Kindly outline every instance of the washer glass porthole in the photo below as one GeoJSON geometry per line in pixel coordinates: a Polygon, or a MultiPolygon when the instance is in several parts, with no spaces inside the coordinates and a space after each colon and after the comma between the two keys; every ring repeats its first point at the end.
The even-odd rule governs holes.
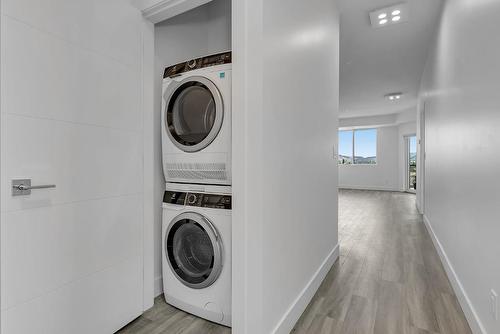
{"type": "Polygon", "coordinates": [[[170,225],[165,237],[165,254],[170,267],[174,274],[183,284],[192,288],[200,289],[210,286],[218,277],[222,269],[222,245],[215,228],[208,219],[196,213],[183,213],[175,218],[170,225]]]}

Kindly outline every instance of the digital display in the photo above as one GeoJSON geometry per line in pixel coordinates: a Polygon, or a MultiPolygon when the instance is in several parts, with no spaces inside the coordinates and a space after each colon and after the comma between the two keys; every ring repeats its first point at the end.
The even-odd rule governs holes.
{"type": "Polygon", "coordinates": [[[231,209],[231,198],[230,196],[218,195],[211,195],[205,194],[203,195],[202,206],[205,207],[212,208],[216,208],[231,209]]]}
{"type": "Polygon", "coordinates": [[[184,205],[185,201],[186,193],[182,192],[177,192],[165,191],[164,195],[163,202],[167,203],[172,204],[184,205]]]}

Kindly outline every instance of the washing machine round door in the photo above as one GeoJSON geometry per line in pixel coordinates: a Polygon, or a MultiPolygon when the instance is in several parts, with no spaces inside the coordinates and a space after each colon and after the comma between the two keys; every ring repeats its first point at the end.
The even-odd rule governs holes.
{"type": "Polygon", "coordinates": [[[166,131],[173,144],[185,152],[196,152],[205,148],[213,142],[220,130],[223,120],[223,104],[221,95],[214,83],[205,77],[197,76],[193,76],[176,83],[172,83],[166,92],[164,97],[166,102],[165,117],[164,116],[166,131]]]}
{"type": "Polygon", "coordinates": [[[191,212],[181,214],[173,219],[168,228],[165,237],[165,255],[172,271],[177,278],[186,286],[196,289],[201,289],[209,286],[215,282],[221,273],[222,267],[222,242],[216,229],[210,221],[205,217],[197,213],[191,212]]]}

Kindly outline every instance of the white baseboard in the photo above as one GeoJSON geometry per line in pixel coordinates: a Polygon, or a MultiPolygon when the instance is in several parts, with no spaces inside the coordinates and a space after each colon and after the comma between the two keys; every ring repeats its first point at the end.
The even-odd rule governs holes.
{"type": "Polygon", "coordinates": [[[162,276],[159,276],[158,278],[157,276],[154,282],[154,296],[155,298],[163,293],[163,283],[162,276]]]}
{"type": "Polygon", "coordinates": [[[434,245],[437,250],[442,263],[447,274],[449,280],[462,308],[473,333],[476,334],[488,334],[480,319],[456,273],[443,247],[434,231],[428,218],[425,215],[423,216],[425,225],[432,239],[434,245]]]}
{"type": "Polygon", "coordinates": [[[390,191],[399,192],[402,190],[398,188],[388,187],[381,187],[361,186],[357,186],[341,185],[343,186],[338,186],[339,189],[358,190],[363,190],[382,191],[390,191]]]}
{"type": "Polygon", "coordinates": [[[339,245],[337,244],[328,255],[318,269],[314,274],[311,279],[291,305],[272,332],[274,334],[287,334],[291,331],[311,300],[331,268],[339,256],[339,245]]]}

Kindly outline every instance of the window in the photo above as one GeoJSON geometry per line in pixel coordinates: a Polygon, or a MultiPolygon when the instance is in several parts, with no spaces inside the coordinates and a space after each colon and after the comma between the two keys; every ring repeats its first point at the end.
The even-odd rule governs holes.
{"type": "Polygon", "coordinates": [[[338,143],[339,151],[338,149],[339,153],[338,160],[339,158],[339,164],[351,164],[353,163],[352,159],[353,153],[353,130],[349,130],[345,131],[339,131],[339,145],[338,143]]]}
{"type": "Polygon", "coordinates": [[[354,130],[343,130],[339,131],[339,151],[338,162],[340,165],[361,164],[377,164],[377,159],[376,155],[377,149],[377,129],[356,129],[354,130]]]}

